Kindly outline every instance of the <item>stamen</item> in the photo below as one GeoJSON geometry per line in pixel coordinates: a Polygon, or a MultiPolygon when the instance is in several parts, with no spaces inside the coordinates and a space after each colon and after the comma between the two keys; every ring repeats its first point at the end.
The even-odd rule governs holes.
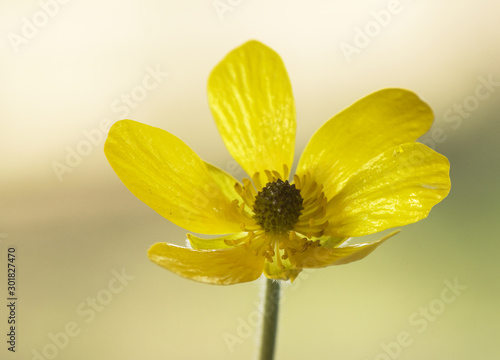
{"type": "Polygon", "coordinates": [[[256,193],[256,191],[252,184],[250,180],[246,179],[243,179],[244,186],[241,186],[241,184],[237,183],[234,186],[235,190],[239,194],[243,201],[248,207],[252,208],[255,199],[256,193]]]}
{"type": "Polygon", "coordinates": [[[282,263],[282,260],[280,255],[280,251],[278,247],[278,242],[275,242],[276,251],[277,257],[276,255],[277,262],[277,266],[282,269],[286,268],[285,267],[282,263]]]}
{"type": "Polygon", "coordinates": [[[265,173],[268,179],[268,182],[274,182],[275,180],[272,175],[271,171],[267,170],[265,170],[265,173]]]}
{"type": "Polygon", "coordinates": [[[251,191],[250,192],[254,197],[257,193],[257,192],[255,188],[250,180],[246,178],[242,179],[244,186],[247,191],[251,191]]]}
{"type": "Polygon", "coordinates": [[[261,228],[257,225],[248,225],[250,224],[241,223],[240,228],[243,232],[257,231],[261,228]]]}
{"type": "Polygon", "coordinates": [[[326,208],[328,201],[323,191],[323,186],[312,180],[310,173],[306,172],[301,176],[294,175],[294,179],[297,187],[297,181],[301,187],[301,195],[304,199],[304,208],[299,219],[294,228],[295,231],[309,238],[323,236],[325,230],[328,226],[328,221],[323,220],[327,213],[326,208]]]}
{"type": "Polygon", "coordinates": [[[260,191],[262,189],[262,185],[260,179],[260,174],[261,173],[257,172],[252,176],[252,179],[257,190],[260,191]]]}
{"type": "Polygon", "coordinates": [[[255,237],[255,233],[252,231],[250,232],[248,232],[246,236],[236,239],[224,239],[224,243],[229,246],[237,246],[243,244],[247,244],[255,237]]]}
{"type": "MultiPolygon", "coordinates": [[[[307,217],[309,218],[309,221],[314,218],[319,219],[323,218],[326,214],[326,210],[324,206],[318,206],[320,207],[310,209],[310,213],[308,214],[304,214],[304,218],[307,217]]],[[[305,219],[301,221],[298,222],[309,222],[305,219]]]]}
{"type": "Polygon", "coordinates": [[[283,177],[284,179],[288,179],[289,177],[289,169],[287,165],[285,164],[283,164],[283,177]]]}
{"type": "Polygon", "coordinates": [[[234,188],[239,195],[242,196],[243,196],[244,190],[243,192],[243,188],[240,183],[236,183],[234,186],[234,188]]]}
{"type": "Polygon", "coordinates": [[[236,221],[240,223],[245,223],[255,225],[255,221],[251,218],[246,210],[246,204],[243,202],[240,204],[237,199],[236,199],[232,201],[230,205],[229,210],[233,215],[235,220],[236,221]]]}
{"type": "Polygon", "coordinates": [[[302,190],[302,185],[300,179],[300,177],[298,175],[294,174],[294,183],[296,186],[296,188],[302,190]]]}
{"type": "Polygon", "coordinates": [[[274,256],[275,252],[274,253],[274,249],[272,245],[273,244],[269,244],[266,250],[266,251],[270,256],[274,256]]]}
{"type": "Polygon", "coordinates": [[[284,260],[285,260],[289,258],[288,254],[287,249],[284,249],[284,254],[280,257],[284,260]]]}
{"type": "Polygon", "coordinates": [[[239,206],[239,210],[240,214],[243,214],[245,209],[245,205],[247,204],[243,203],[239,206]]]}

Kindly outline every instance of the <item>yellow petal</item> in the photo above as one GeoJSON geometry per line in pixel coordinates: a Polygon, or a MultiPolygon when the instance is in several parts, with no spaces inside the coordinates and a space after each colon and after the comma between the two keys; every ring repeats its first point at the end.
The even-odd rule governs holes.
{"type": "Polygon", "coordinates": [[[290,256],[290,260],[295,266],[303,268],[319,268],[334,265],[341,265],[360,260],[367,256],[385,241],[400,232],[399,231],[395,231],[379,240],[374,242],[336,247],[338,246],[331,247],[327,246],[309,247],[305,252],[297,252],[290,256]]]}
{"type": "Polygon", "coordinates": [[[236,233],[231,235],[227,235],[220,237],[209,239],[201,238],[196,236],[192,234],[187,234],[188,239],[193,249],[198,250],[209,250],[229,248],[234,247],[234,245],[231,245],[231,241],[237,240],[243,238],[249,234],[246,232],[236,233]]]}
{"type": "Polygon", "coordinates": [[[250,41],[230,52],[214,69],[210,75],[208,82],[208,97],[210,107],[220,133],[227,148],[233,157],[251,177],[256,172],[266,169],[282,172],[284,163],[290,169],[293,161],[296,125],[295,118],[295,108],[290,81],[282,60],[272,49],[256,41],[250,41]]]}
{"type": "Polygon", "coordinates": [[[113,169],[130,191],[141,200],[157,212],[177,225],[194,232],[209,234],[231,233],[240,231],[239,224],[229,206],[232,199],[228,199],[219,187],[220,181],[215,181],[206,165],[188,146],[175,136],[161,129],[146,125],[130,120],[123,120],[114,124],[110,130],[105,145],[105,154],[113,169]]]}
{"type": "Polygon", "coordinates": [[[235,184],[242,184],[229,174],[219,168],[215,166],[205,162],[205,164],[213,179],[220,189],[221,191],[227,199],[233,200],[237,199],[237,200],[241,201],[241,197],[235,189],[235,184]]]}
{"type": "Polygon", "coordinates": [[[158,243],[149,248],[148,255],[151,261],[181,276],[197,281],[211,284],[224,285],[234,284],[256,280],[262,274],[264,263],[264,257],[253,255],[250,250],[243,246],[239,246],[228,249],[212,250],[194,250],[176,246],[166,243],[158,243]]]}
{"type": "Polygon", "coordinates": [[[323,184],[325,195],[329,199],[339,192],[349,178],[365,163],[382,152],[396,145],[414,141],[429,130],[433,120],[433,114],[429,106],[411,92],[403,89],[384,89],[371,94],[358,101],[329,120],[314,134],[304,151],[300,159],[297,170],[298,175],[309,172],[317,183],[323,184]]]}
{"type": "Polygon", "coordinates": [[[327,236],[323,236],[319,238],[317,238],[320,242],[321,246],[327,247],[328,248],[332,248],[339,247],[349,239],[348,237],[337,237],[327,236]]]}
{"type": "Polygon", "coordinates": [[[419,143],[408,143],[387,150],[367,163],[350,179],[342,190],[337,196],[330,200],[327,206],[327,216],[329,225],[324,234],[338,236],[361,236],[381,231],[385,229],[417,222],[427,216],[432,207],[446,197],[450,189],[449,164],[448,159],[424,145],[419,143]]]}

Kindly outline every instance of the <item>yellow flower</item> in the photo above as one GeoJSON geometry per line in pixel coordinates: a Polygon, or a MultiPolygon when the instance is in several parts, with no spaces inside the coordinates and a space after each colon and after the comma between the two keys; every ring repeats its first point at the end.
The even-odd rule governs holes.
{"type": "Polygon", "coordinates": [[[348,245],[349,239],[416,222],[426,217],[432,207],[446,197],[450,189],[449,164],[447,158],[415,140],[429,130],[433,121],[432,109],[413,93],[402,89],[384,89],[367,96],[328,120],[313,136],[303,152],[294,175],[288,180],[293,161],[296,129],[294,101],[290,81],[281,58],[270,48],[256,41],[250,41],[229,53],[213,70],[208,81],[209,105],[219,131],[228,150],[250,177],[240,182],[222,170],[204,161],[179,139],[166,131],[130,120],[119,121],[112,126],[105,147],[105,153],[113,169],[131,192],[165,218],[190,231],[203,234],[231,234],[212,239],[203,239],[191,234],[187,235],[192,248],[186,248],[166,243],[157,243],[151,247],[148,254],[153,262],[184,277],[211,284],[232,284],[256,280],[263,272],[267,278],[293,281],[303,268],[315,268],[348,263],[364,258],[394,233],[376,242],[348,245]]]}

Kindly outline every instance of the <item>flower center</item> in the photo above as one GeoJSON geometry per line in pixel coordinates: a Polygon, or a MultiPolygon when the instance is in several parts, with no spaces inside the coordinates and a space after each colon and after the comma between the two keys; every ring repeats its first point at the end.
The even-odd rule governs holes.
{"type": "Polygon", "coordinates": [[[287,179],[285,182],[278,178],[276,181],[268,182],[256,196],[253,206],[254,213],[253,217],[258,225],[267,232],[277,234],[282,234],[293,229],[294,225],[297,223],[303,209],[303,199],[300,193],[300,190],[295,187],[295,184],[290,184],[287,179]]]}

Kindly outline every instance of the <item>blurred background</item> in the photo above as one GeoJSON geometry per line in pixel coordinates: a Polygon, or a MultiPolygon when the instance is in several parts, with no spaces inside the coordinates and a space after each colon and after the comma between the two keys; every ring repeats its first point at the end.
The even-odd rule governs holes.
{"type": "MultiPolygon", "coordinates": [[[[16,247],[17,291],[16,354],[7,350],[6,335],[2,335],[1,358],[36,359],[254,359],[258,328],[256,324],[262,281],[226,287],[208,286],[181,278],[149,262],[145,252],[156,241],[184,245],[186,231],[171,224],[133,196],[113,172],[104,155],[103,144],[110,124],[125,117],[168,130],[186,142],[203,158],[241,179],[244,175],[225,149],[208,110],[205,85],[210,71],[229,51],[250,39],[260,40],[281,54],[292,80],[297,110],[297,160],[312,134],[331,116],[367,94],[385,87],[402,87],[414,91],[434,108],[436,119],[433,129],[420,140],[450,158],[452,186],[450,196],[432,210],[429,218],[408,227],[365,260],[349,265],[305,272],[283,294],[276,359],[341,359],[345,360],[430,359],[498,359],[500,334],[499,225],[500,43],[499,2],[407,0],[362,1],[208,0],[130,1],[24,0],[0,3],[0,97],[0,240],[1,298],[7,302],[7,250],[16,247]]],[[[8,334],[8,307],[0,307],[1,334],[8,334]]]]}

